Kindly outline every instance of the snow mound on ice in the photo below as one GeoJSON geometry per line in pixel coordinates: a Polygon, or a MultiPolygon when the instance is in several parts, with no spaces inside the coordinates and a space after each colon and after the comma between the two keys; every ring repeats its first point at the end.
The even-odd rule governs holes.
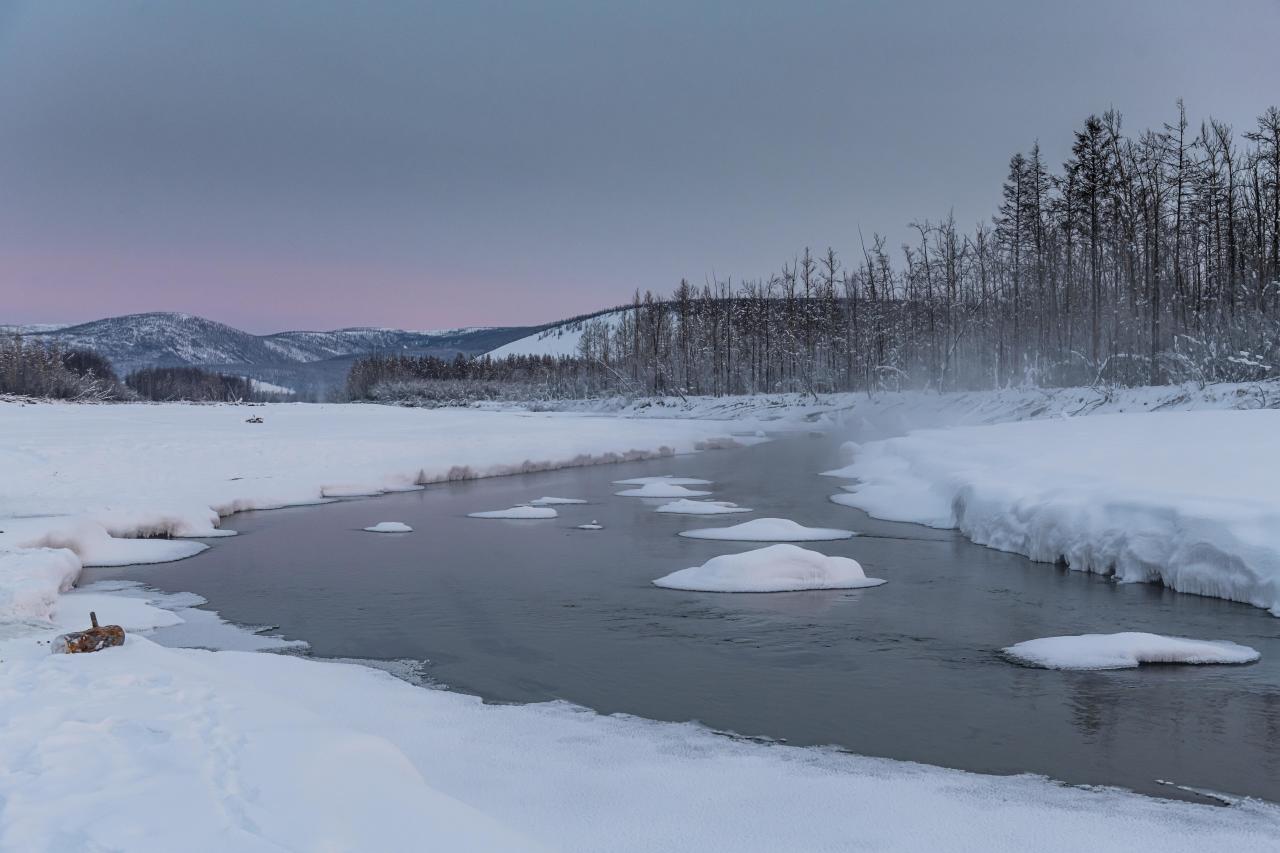
{"type": "Polygon", "coordinates": [[[486,511],[469,513],[467,517],[476,518],[503,519],[541,519],[554,518],[559,515],[555,509],[544,507],[536,507],[524,505],[514,507],[504,510],[486,511]]]}
{"type": "Polygon", "coordinates": [[[567,505],[587,503],[586,499],[568,498],[548,496],[545,496],[529,501],[529,505],[534,506],[567,505]]]}
{"type": "Polygon", "coordinates": [[[718,501],[681,499],[658,507],[655,512],[666,513],[697,515],[707,515],[741,513],[753,512],[751,508],[741,507],[732,502],[718,501]]]}
{"type": "Polygon", "coordinates": [[[641,486],[654,483],[659,483],[678,486],[703,485],[710,485],[712,481],[696,478],[678,477],[671,475],[640,477],[613,481],[617,485],[630,485],[641,486]]]}
{"type": "Polygon", "coordinates": [[[1022,663],[1043,668],[1089,670],[1131,668],[1144,664],[1162,663],[1183,664],[1241,664],[1259,660],[1260,654],[1252,648],[1227,641],[1212,641],[1166,636],[1142,632],[1124,632],[1112,634],[1090,634],[1041,638],[1023,642],[1004,649],[1005,654],[1022,663]]]}
{"type": "Polygon", "coordinates": [[[614,493],[619,496],[650,498],[675,498],[705,496],[712,493],[708,491],[689,489],[680,485],[675,485],[663,482],[651,482],[639,487],[624,490],[614,493]]]}
{"type": "Polygon", "coordinates": [[[383,521],[367,527],[363,527],[363,531],[379,533],[397,533],[412,532],[413,528],[407,524],[402,522],[390,521],[383,521]]]}
{"type": "Polygon", "coordinates": [[[851,538],[856,534],[850,530],[806,527],[788,519],[774,518],[761,518],[731,526],[716,528],[703,528],[683,531],[678,534],[686,538],[739,541],[770,541],[787,542],[810,541],[825,541],[851,538]]]}
{"type": "Polygon", "coordinates": [[[592,522],[584,524],[577,525],[577,529],[586,530],[602,530],[604,526],[593,520],[592,522]]]}
{"type": "Polygon", "coordinates": [[[778,544],[742,553],[717,556],[700,566],[677,571],[652,582],[657,586],[672,589],[712,592],[762,593],[807,590],[852,589],[882,585],[884,580],[866,577],[861,565],[851,558],[825,555],[790,544],[778,544]]]}

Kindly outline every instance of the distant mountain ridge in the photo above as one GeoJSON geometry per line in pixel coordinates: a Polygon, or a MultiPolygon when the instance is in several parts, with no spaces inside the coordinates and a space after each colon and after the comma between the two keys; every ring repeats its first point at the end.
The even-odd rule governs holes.
{"type": "Polygon", "coordinates": [[[391,352],[446,357],[477,355],[529,334],[537,327],[481,327],[427,331],[414,331],[360,327],[323,331],[288,331],[258,336],[231,326],[194,315],[168,312],[155,312],[120,316],[60,327],[0,326],[0,331],[23,334],[29,338],[54,342],[64,347],[92,349],[110,360],[120,375],[145,367],[199,366],[243,375],[303,391],[318,393],[341,382],[351,362],[362,355],[391,352]]]}

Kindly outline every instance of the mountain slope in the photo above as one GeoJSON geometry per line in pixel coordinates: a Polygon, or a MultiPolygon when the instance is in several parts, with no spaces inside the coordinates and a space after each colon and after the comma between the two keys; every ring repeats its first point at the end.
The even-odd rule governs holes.
{"type": "Polygon", "coordinates": [[[590,323],[601,322],[613,329],[619,324],[630,308],[616,308],[568,319],[538,330],[532,333],[500,345],[485,354],[492,358],[499,359],[512,355],[529,356],[573,356],[578,354],[580,341],[584,330],[590,323]]]}
{"type": "Polygon", "coordinates": [[[146,367],[202,366],[318,393],[342,381],[351,362],[362,355],[390,352],[450,358],[459,353],[471,357],[530,333],[527,327],[468,328],[433,331],[412,331],[372,328],[348,328],[330,331],[290,331],[258,336],[199,316],[178,313],[156,312],[113,317],[65,327],[44,328],[22,327],[20,331],[33,339],[54,342],[63,347],[91,349],[108,358],[121,375],[146,367]]]}

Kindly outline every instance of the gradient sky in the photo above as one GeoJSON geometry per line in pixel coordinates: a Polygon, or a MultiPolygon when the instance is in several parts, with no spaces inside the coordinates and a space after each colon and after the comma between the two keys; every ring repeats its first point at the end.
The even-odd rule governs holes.
{"type": "Polygon", "coordinates": [[[1280,99],[1280,4],[1277,0],[1082,2],[527,2],[431,2],[0,0],[0,322],[75,321],[146,310],[186,310],[254,331],[368,325],[415,328],[543,322],[625,301],[634,288],[669,291],[681,277],[766,275],[807,245],[853,253],[860,228],[903,241],[909,220],[954,213],[965,226],[992,214],[1009,155],[1038,139],[1054,164],[1065,158],[1072,130],[1090,113],[1116,106],[1134,131],[1170,119],[1180,95],[1195,122],[1210,113],[1244,131],[1265,106],[1280,99]]]}

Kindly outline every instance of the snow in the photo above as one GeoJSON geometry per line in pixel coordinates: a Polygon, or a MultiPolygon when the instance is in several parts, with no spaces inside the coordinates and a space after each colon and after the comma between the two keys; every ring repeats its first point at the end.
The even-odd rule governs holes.
{"type": "MultiPolygon", "coordinates": [[[[1070,788],[1036,777],[992,777],[811,748],[766,745],[723,737],[698,726],[600,715],[566,704],[487,705],[475,697],[417,687],[367,667],[282,655],[165,647],[152,640],[186,636],[183,645],[223,646],[236,631],[185,597],[168,597],[124,584],[69,591],[83,563],[177,559],[204,543],[137,536],[215,536],[219,517],[236,511],[321,502],[339,494],[374,494],[448,480],[671,455],[714,443],[728,432],[724,422],[651,418],[289,404],[263,406],[266,423],[246,428],[243,409],[231,406],[0,405],[0,720],[0,849],[59,853],[81,851],[451,850],[708,851],[843,850],[855,845],[879,851],[1136,851],[1271,850],[1280,827],[1280,807],[1248,799],[1226,809],[1157,800],[1112,790],[1070,788]],[[88,611],[135,627],[124,646],[89,655],[48,655],[47,640],[70,627],[83,627],[88,611]]],[[[782,413],[767,400],[743,403],[741,425],[782,413]]],[[[239,632],[250,649],[287,641],[239,632]]],[[[737,418],[734,401],[697,410],[737,418]]]]}
{"type": "Polygon", "coordinates": [[[862,444],[852,464],[836,473],[857,480],[851,492],[832,496],[834,502],[862,509],[877,517],[959,529],[976,542],[1048,562],[1064,560],[1072,569],[1110,574],[1124,582],[1158,582],[1176,590],[1250,603],[1280,615],[1280,495],[1274,479],[1280,465],[1280,410],[1208,411],[1119,414],[914,432],[904,437],[862,444]]]}
{"type": "Polygon", "coordinates": [[[697,539],[740,541],[775,541],[780,542],[827,541],[851,538],[856,534],[850,530],[807,527],[789,519],[775,518],[761,518],[726,527],[694,529],[680,532],[679,536],[697,539]]]}
{"type": "Polygon", "coordinates": [[[469,513],[467,517],[487,519],[543,519],[554,518],[558,516],[557,510],[551,508],[522,505],[503,510],[486,511],[469,513]]]}
{"type": "Polygon", "coordinates": [[[630,309],[620,309],[560,323],[543,330],[508,343],[486,353],[491,358],[502,359],[512,355],[525,356],[548,356],[555,357],[579,355],[582,335],[588,324],[600,322],[612,330],[619,325],[630,309]]]}
{"type": "Polygon", "coordinates": [[[703,485],[710,485],[711,481],[697,478],[679,477],[671,475],[639,477],[612,481],[616,485],[629,485],[642,486],[652,484],[662,484],[680,486],[703,485]]]}
{"type": "Polygon", "coordinates": [[[1125,632],[1110,634],[1091,634],[1042,638],[1019,643],[1003,650],[1006,654],[1022,663],[1050,669],[1069,669],[1088,670],[1134,668],[1142,664],[1241,664],[1256,661],[1261,655],[1254,649],[1228,641],[1212,641],[1160,635],[1142,632],[1125,632]]]}
{"type": "Polygon", "coordinates": [[[602,525],[594,520],[592,522],[579,525],[577,525],[577,529],[586,530],[600,530],[604,529],[602,525]]]}
{"type": "Polygon", "coordinates": [[[565,704],[487,705],[474,697],[411,686],[375,669],[287,656],[169,649],[132,635],[125,646],[90,656],[6,655],[4,679],[25,689],[0,691],[0,759],[9,770],[0,777],[6,808],[0,824],[0,848],[26,851],[127,850],[133,853],[236,850],[529,850],[600,851],[701,850],[709,853],[849,849],[850,843],[876,851],[1140,851],[1269,850],[1280,825],[1280,809],[1254,801],[1226,809],[1161,801],[1115,791],[1068,788],[1034,777],[991,777],[822,750],[734,741],[697,726],[593,714],[565,704]]]}
{"type": "Polygon", "coordinates": [[[853,589],[883,585],[884,580],[866,577],[861,565],[850,557],[830,556],[788,544],[778,544],[741,553],[718,556],[699,566],[678,571],[653,581],[656,586],[680,590],[715,592],[763,593],[808,590],[853,589]]]}
{"type": "Polygon", "coordinates": [[[711,494],[711,491],[689,489],[683,486],[670,484],[665,482],[650,482],[635,488],[622,490],[614,493],[619,496],[650,498],[677,498],[703,496],[711,494]]]}
{"type": "Polygon", "coordinates": [[[574,505],[588,503],[585,499],[559,497],[549,496],[544,496],[528,502],[530,506],[574,505]]]}
{"type": "Polygon", "coordinates": [[[681,499],[658,507],[655,512],[678,514],[701,515],[729,514],[753,512],[751,508],[741,507],[734,503],[725,501],[695,500],[681,499]]]}
{"type": "Polygon", "coordinates": [[[370,526],[362,528],[364,531],[378,533],[399,533],[412,532],[413,528],[409,525],[405,523],[396,521],[383,521],[370,526]]]}

